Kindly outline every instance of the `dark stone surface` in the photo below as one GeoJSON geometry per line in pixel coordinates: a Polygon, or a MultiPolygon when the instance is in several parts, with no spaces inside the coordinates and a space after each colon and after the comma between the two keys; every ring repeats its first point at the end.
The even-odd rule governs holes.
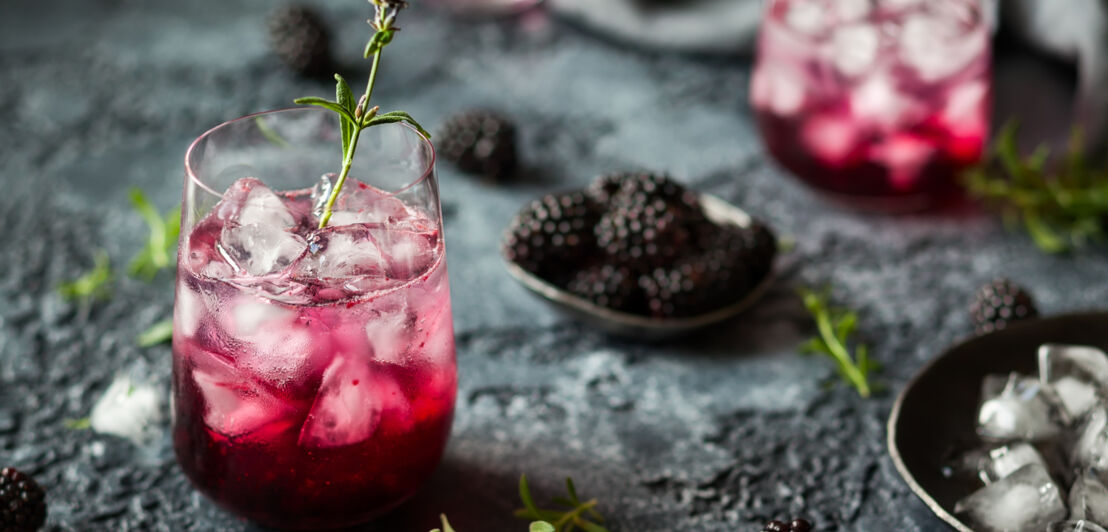
{"type": "MultiPolygon", "coordinates": [[[[405,15],[403,34],[390,49],[376,97],[386,108],[404,108],[429,125],[468,105],[494,106],[519,118],[528,170],[516,185],[485,185],[441,165],[461,377],[455,430],[443,466],[423,493],[369,530],[427,531],[445,511],[460,531],[525,529],[512,515],[518,474],[528,472],[540,497],[559,491],[562,477],[572,475],[585,495],[599,497],[612,529],[641,532],[754,530],[767,519],[801,514],[814,519],[821,530],[925,532],[944,529],[899,479],[883,447],[890,393],[865,402],[843,387],[824,389],[833,372],[828,360],[800,357],[795,346],[811,332],[791,286],[833,282],[840,300],[862,313],[861,331],[886,369],[885,382],[893,393],[928,359],[969,330],[965,307],[972,288],[998,274],[1011,276],[1033,289],[1045,314],[1098,306],[1108,297],[1108,260],[1099,251],[1068,258],[1042,256],[1023,236],[1008,234],[994,220],[964,209],[935,215],[890,218],[846,212],[823,202],[765,162],[745,103],[748,65],[736,59],[705,59],[641,52],[609,44],[533,14],[521,20],[461,21],[418,7],[405,15]],[[499,231],[523,202],[548,190],[582,185],[600,171],[642,167],[669,171],[686,182],[734,201],[796,239],[781,282],[754,310],[732,323],[681,342],[652,346],[612,340],[561,318],[509,280],[496,253],[499,231]]],[[[116,373],[141,361],[164,383],[169,371],[169,347],[137,348],[134,335],[171,312],[172,278],[164,273],[151,284],[120,278],[111,299],[91,306],[63,302],[52,287],[90,267],[95,248],[103,247],[120,266],[140,247],[145,228],[125,200],[127,186],[141,186],[164,208],[180,198],[183,153],[189,141],[211,125],[251,112],[285,106],[297,95],[330,94],[331,86],[291,78],[266,51],[262,20],[269,1],[7,0],[0,5],[0,430],[0,462],[34,474],[49,492],[49,530],[249,530],[189,488],[165,439],[140,450],[122,439],[66,428],[65,420],[84,417],[116,373]]],[[[326,4],[349,80],[365,76],[366,64],[358,59],[368,7],[355,0],[326,4]]]]}

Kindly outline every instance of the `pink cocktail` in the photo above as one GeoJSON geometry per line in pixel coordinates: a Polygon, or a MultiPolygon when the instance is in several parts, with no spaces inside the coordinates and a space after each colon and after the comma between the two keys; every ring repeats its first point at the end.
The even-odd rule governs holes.
{"type": "Polygon", "coordinates": [[[334,146],[328,137],[338,128],[326,111],[307,109],[271,113],[224,124],[201,137],[189,151],[174,318],[174,440],[179,462],[196,487],[220,505],[253,521],[285,529],[320,529],[368,521],[414,494],[438,464],[450,431],[456,390],[456,368],[451,307],[431,146],[414,130],[397,124],[365,130],[361,160],[339,196],[329,226],[318,230],[317,208],[331,185],[334,146]]]}
{"type": "Polygon", "coordinates": [[[761,28],[756,65],[752,75],[750,99],[767,149],[781,165],[810,185],[862,207],[897,210],[924,207],[954,190],[959,171],[978,161],[986,144],[991,106],[990,33],[981,0],[773,0],[768,2],[761,28]]]}

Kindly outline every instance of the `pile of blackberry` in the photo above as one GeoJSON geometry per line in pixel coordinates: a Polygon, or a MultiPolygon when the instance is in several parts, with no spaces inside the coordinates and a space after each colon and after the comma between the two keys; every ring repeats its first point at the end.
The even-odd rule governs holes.
{"type": "Polygon", "coordinates": [[[585,190],[559,195],[550,194],[529,204],[510,223],[501,248],[506,258],[524,269],[591,302],[614,310],[656,318],[687,317],[710,312],[737,302],[769,273],[776,253],[776,238],[764,224],[756,222],[747,227],[716,223],[706,217],[695,193],[663,175],[644,173],[619,173],[602,176],[585,190]]]}
{"type": "Polygon", "coordinates": [[[761,532],[814,532],[814,528],[808,520],[797,518],[788,523],[780,521],[771,521],[764,526],[761,532]]]}
{"type": "Polygon", "coordinates": [[[45,500],[45,492],[37,482],[29,476],[13,468],[6,467],[0,470],[0,531],[7,532],[33,532],[43,526],[47,512],[45,500]]]}

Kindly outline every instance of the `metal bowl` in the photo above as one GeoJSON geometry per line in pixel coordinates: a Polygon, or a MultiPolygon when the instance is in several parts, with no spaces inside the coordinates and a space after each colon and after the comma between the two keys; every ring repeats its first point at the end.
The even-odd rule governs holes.
{"type": "Polygon", "coordinates": [[[974,532],[953,515],[956,502],[980,487],[962,479],[943,477],[941,470],[950,450],[980,443],[975,427],[982,380],[986,375],[1016,372],[1033,375],[1037,372],[1036,353],[1039,346],[1046,343],[1057,343],[1108,347],[1108,311],[1065,315],[1017,323],[1003,330],[969,339],[951,347],[920,370],[902,391],[893,407],[888,423],[888,447],[896,468],[909,486],[937,516],[960,532],[974,532]]]}
{"type": "MultiPolygon", "coordinates": [[[[647,340],[658,340],[680,336],[731,318],[748,309],[761,297],[773,282],[774,278],[773,270],[739,300],[723,308],[701,315],[679,318],[655,318],[618,311],[597,305],[548,282],[505,258],[504,262],[510,275],[532,292],[554,305],[557,309],[582,321],[612,334],[647,340]]],[[[700,194],[699,201],[707,218],[717,224],[730,224],[741,227],[749,227],[754,221],[745,211],[713,195],[700,194]]]]}

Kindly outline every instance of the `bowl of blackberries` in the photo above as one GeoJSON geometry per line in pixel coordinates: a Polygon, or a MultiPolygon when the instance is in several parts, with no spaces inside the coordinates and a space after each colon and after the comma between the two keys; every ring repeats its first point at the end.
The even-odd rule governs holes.
{"type": "Polygon", "coordinates": [[[649,173],[613,173],[599,177],[585,189],[547,195],[528,204],[512,220],[504,234],[501,251],[510,274],[531,291],[573,315],[612,333],[647,339],[672,337],[729,319],[752,305],[771,283],[778,242],[770,229],[737,207],[717,197],[695,192],[667,176],[649,173]]]}

